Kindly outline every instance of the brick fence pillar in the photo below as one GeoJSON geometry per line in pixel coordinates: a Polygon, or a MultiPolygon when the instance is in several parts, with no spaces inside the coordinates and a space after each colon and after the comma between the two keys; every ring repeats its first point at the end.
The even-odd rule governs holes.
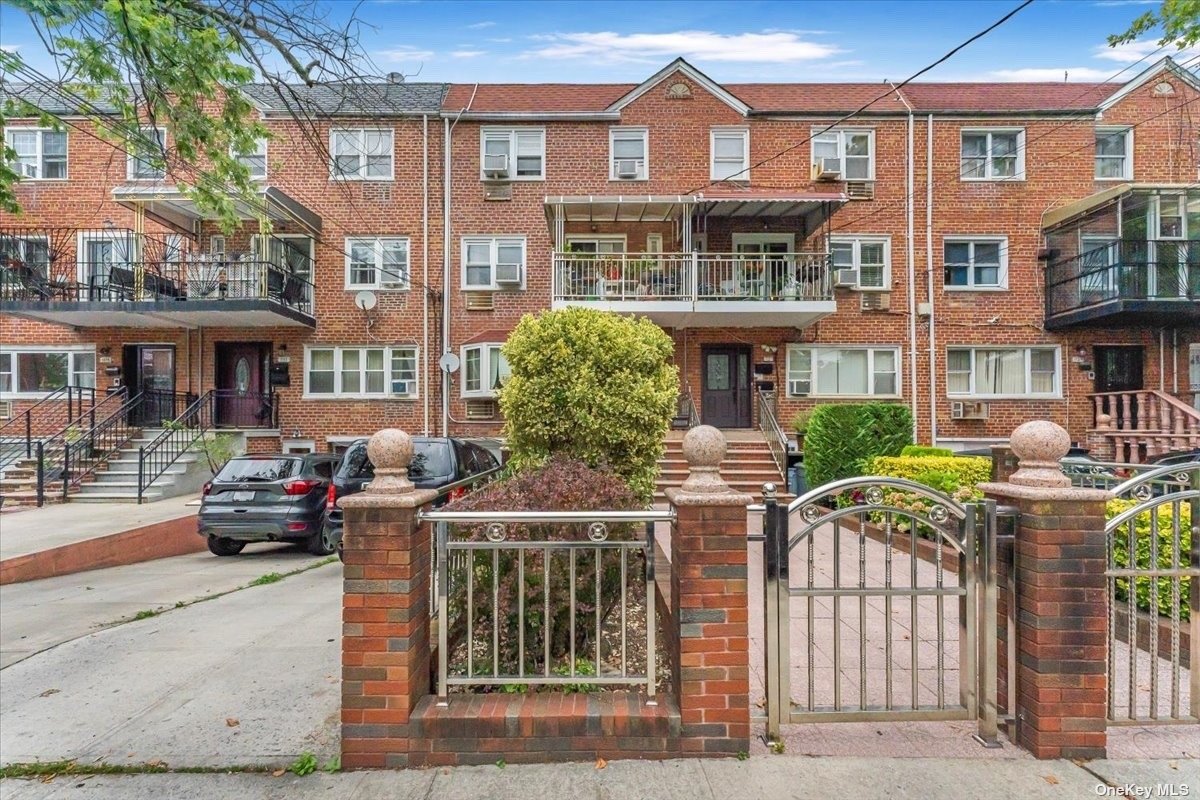
{"type": "Polygon", "coordinates": [[[683,440],[683,451],[691,472],[681,487],[665,492],[677,518],[671,544],[672,557],[671,578],[675,630],[667,638],[678,646],[673,656],[675,684],[681,716],[682,753],[694,755],[732,755],[749,750],[750,729],[747,569],[747,505],[753,502],[751,495],[735,492],[720,477],[718,467],[728,448],[722,433],[709,425],[691,429],[683,440]]]}
{"type": "Polygon", "coordinates": [[[1018,743],[1039,758],[1104,758],[1106,750],[1108,613],[1106,585],[1107,543],[1105,531],[1105,504],[1111,495],[1103,490],[1073,488],[1057,463],[1069,451],[1070,438],[1064,429],[1046,420],[1022,424],[1011,436],[1011,446],[1020,466],[1005,483],[982,484],[985,495],[1021,511],[1015,538],[1017,596],[1016,659],[1018,743]]]}
{"type": "Polygon", "coordinates": [[[416,489],[406,476],[414,449],[410,437],[402,431],[387,428],[373,435],[367,449],[376,474],[363,493],[342,498],[338,504],[344,511],[343,557],[344,565],[342,665],[341,763],[344,768],[407,767],[410,713],[419,699],[430,691],[429,599],[431,551],[429,528],[416,520],[421,507],[434,499],[436,492],[416,489]]]}

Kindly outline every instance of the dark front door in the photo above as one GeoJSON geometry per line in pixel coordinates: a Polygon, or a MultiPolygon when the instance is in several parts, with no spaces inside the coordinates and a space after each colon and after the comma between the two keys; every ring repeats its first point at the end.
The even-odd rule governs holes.
{"type": "MultiPolygon", "coordinates": [[[[1144,348],[1139,346],[1098,346],[1094,348],[1095,364],[1094,392],[1098,393],[1131,392],[1143,389],[1143,370],[1144,348]]],[[[1136,427],[1138,410],[1136,397],[1131,397],[1129,403],[1121,402],[1110,403],[1108,407],[1116,410],[1114,422],[1121,428],[1136,427]],[[1128,420],[1126,410],[1128,406],[1128,420]]]]}
{"type": "Polygon", "coordinates": [[[272,414],[267,385],[268,374],[269,345],[264,343],[218,343],[216,347],[216,424],[223,427],[246,428],[258,428],[271,427],[272,414]]]}
{"type": "Polygon", "coordinates": [[[720,428],[734,428],[751,427],[751,395],[750,348],[741,346],[715,346],[702,348],[702,382],[701,413],[702,423],[720,428]]]}
{"type": "Polygon", "coordinates": [[[172,345],[125,345],[123,353],[123,379],[127,386],[130,399],[140,394],[141,402],[132,409],[129,416],[129,424],[140,427],[158,427],[165,421],[171,420],[184,410],[175,396],[175,351],[172,345]]]}

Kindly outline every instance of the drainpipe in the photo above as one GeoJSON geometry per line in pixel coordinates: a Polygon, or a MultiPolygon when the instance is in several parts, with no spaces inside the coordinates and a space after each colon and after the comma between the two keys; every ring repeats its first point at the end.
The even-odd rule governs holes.
{"type": "Polygon", "coordinates": [[[1159,341],[1159,391],[1165,391],[1165,349],[1166,345],[1165,332],[1165,328],[1160,328],[1159,341]]]}
{"type": "Polygon", "coordinates": [[[926,221],[927,301],[929,305],[929,396],[931,435],[931,446],[938,447],[937,419],[936,344],[934,304],[935,300],[933,246],[933,182],[932,178],[934,137],[933,128],[933,114],[929,114],[927,118],[926,211],[926,221]]]}
{"type": "Polygon", "coordinates": [[[914,110],[896,86],[889,79],[888,83],[907,110],[906,199],[906,266],[909,325],[909,369],[911,393],[910,403],[913,419],[913,442],[919,441],[919,409],[917,363],[916,351],[917,347],[916,299],[914,232],[915,223],[914,214],[915,171],[914,166],[914,110]]]}
{"type": "Polygon", "coordinates": [[[423,274],[422,281],[422,328],[423,332],[422,355],[425,361],[425,367],[422,371],[421,388],[423,399],[423,435],[430,436],[429,360],[430,356],[429,346],[430,342],[429,317],[429,154],[429,114],[423,114],[423,204],[422,265],[423,274]]]}
{"type": "MultiPolygon", "coordinates": [[[[450,257],[451,249],[451,231],[450,216],[452,175],[451,171],[452,133],[462,116],[471,106],[478,89],[477,82],[467,103],[458,113],[452,123],[447,117],[444,121],[443,206],[443,269],[442,326],[442,354],[451,353],[450,309],[451,305],[450,279],[451,271],[450,257]]],[[[441,376],[442,422],[442,435],[447,437],[450,420],[450,374],[439,369],[441,376]]]]}

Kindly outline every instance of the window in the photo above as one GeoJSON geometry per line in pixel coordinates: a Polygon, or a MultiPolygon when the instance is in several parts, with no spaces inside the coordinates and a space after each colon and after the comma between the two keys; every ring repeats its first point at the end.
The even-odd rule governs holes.
{"type": "Polygon", "coordinates": [[[999,180],[1024,178],[1024,129],[1010,129],[980,130],[962,130],[961,145],[961,177],[965,180],[999,180]]]}
{"type": "Polygon", "coordinates": [[[140,129],[142,135],[137,142],[133,143],[135,149],[140,155],[129,154],[127,158],[127,180],[156,180],[164,178],[166,173],[165,164],[166,131],[162,128],[152,128],[144,127],[140,129]],[[153,152],[147,152],[147,148],[152,148],[153,152]]]}
{"type": "Polygon", "coordinates": [[[48,239],[43,236],[22,236],[6,235],[0,238],[0,265],[14,267],[19,274],[28,270],[44,279],[47,277],[50,258],[48,239]]]}
{"type": "Polygon", "coordinates": [[[60,348],[30,348],[23,350],[5,350],[0,353],[0,395],[43,395],[67,385],[94,388],[96,364],[94,350],[67,350],[60,348]]]}
{"type": "Polygon", "coordinates": [[[417,347],[314,347],[306,349],[305,396],[313,398],[333,398],[356,397],[379,398],[389,397],[412,398],[417,396],[418,384],[416,376],[417,347]]]}
{"type": "Polygon", "coordinates": [[[886,237],[836,237],[831,240],[830,250],[834,268],[843,269],[852,268],[857,270],[857,288],[865,290],[887,290],[891,289],[890,270],[890,239],[886,237]]]}
{"type": "Polygon", "coordinates": [[[543,180],[545,176],[545,130],[538,128],[484,128],[481,132],[481,179],[530,180],[543,180]]]}
{"type": "Polygon", "coordinates": [[[409,239],[401,237],[385,238],[346,238],[346,289],[380,288],[409,289],[409,239]]]}
{"type": "Polygon", "coordinates": [[[265,179],[267,174],[267,140],[263,138],[256,141],[253,151],[242,153],[234,153],[238,160],[248,168],[251,179],[265,179]]]}
{"type": "Polygon", "coordinates": [[[899,392],[899,348],[841,347],[817,347],[789,346],[787,353],[788,397],[811,396],[897,396],[899,392]]]}
{"type": "Polygon", "coordinates": [[[1133,133],[1131,128],[1098,128],[1095,135],[1096,154],[1095,159],[1095,178],[1102,180],[1132,180],[1132,137],[1133,133]]]}
{"type": "Polygon", "coordinates": [[[949,348],[947,355],[947,394],[955,396],[995,397],[1058,397],[1060,392],[1059,363],[1058,349],[1054,347],[1031,347],[1005,348],[977,347],[973,348],[949,348]]]}
{"type": "Polygon", "coordinates": [[[463,381],[461,393],[463,397],[491,398],[495,396],[496,392],[511,374],[508,364],[501,352],[501,345],[497,343],[484,343],[462,347],[463,381]]]}
{"type": "Polygon", "coordinates": [[[648,130],[643,128],[610,128],[610,180],[646,180],[648,176],[648,130]]]}
{"type": "Polygon", "coordinates": [[[5,144],[16,153],[13,169],[17,172],[21,179],[34,180],[65,179],[67,175],[67,135],[65,131],[31,128],[7,128],[5,132],[5,144]]]}
{"type": "Polygon", "coordinates": [[[393,131],[389,129],[334,129],[331,134],[332,175],[334,179],[355,180],[391,180],[393,176],[393,131]]]}
{"type": "Polygon", "coordinates": [[[510,288],[523,288],[525,259],[525,239],[513,237],[465,237],[462,241],[463,275],[463,288],[467,290],[510,288]]]}
{"type": "Polygon", "coordinates": [[[601,254],[624,253],[626,249],[625,236],[598,236],[577,238],[572,236],[566,240],[571,253],[601,254]]]}
{"type": "Polygon", "coordinates": [[[1001,289],[1007,286],[1007,239],[1003,237],[946,239],[944,243],[944,281],[946,289],[1001,289]]]}
{"type": "Polygon", "coordinates": [[[749,130],[744,128],[712,128],[711,133],[711,179],[718,180],[749,181],[749,130]]]}
{"type": "Polygon", "coordinates": [[[812,142],[812,159],[823,171],[839,174],[844,180],[874,180],[874,132],[867,130],[833,130],[814,135],[812,142]]]}

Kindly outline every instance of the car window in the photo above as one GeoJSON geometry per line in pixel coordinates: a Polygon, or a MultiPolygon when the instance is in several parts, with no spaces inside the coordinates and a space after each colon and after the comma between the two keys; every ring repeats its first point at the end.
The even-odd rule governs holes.
{"type": "Polygon", "coordinates": [[[345,454],[340,474],[347,479],[371,478],[374,474],[373,466],[368,458],[366,444],[358,444],[350,447],[345,454]]]}
{"type": "Polygon", "coordinates": [[[225,464],[213,480],[220,482],[257,481],[273,481],[289,478],[297,473],[301,460],[294,458],[272,457],[258,457],[254,458],[235,458],[225,464]]]}
{"type": "Polygon", "coordinates": [[[414,444],[414,455],[409,470],[409,476],[413,478],[439,477],[453,474],[453,469],[450,448],[446,441],[419,441],[414,444]]]}
{"type": "Polygon", "coordinates": [[[333,464],[328,461],[320,461],[313,464],[313,469],[314,473],[322,478],[328,479],[332,477],[333,464]]]}

